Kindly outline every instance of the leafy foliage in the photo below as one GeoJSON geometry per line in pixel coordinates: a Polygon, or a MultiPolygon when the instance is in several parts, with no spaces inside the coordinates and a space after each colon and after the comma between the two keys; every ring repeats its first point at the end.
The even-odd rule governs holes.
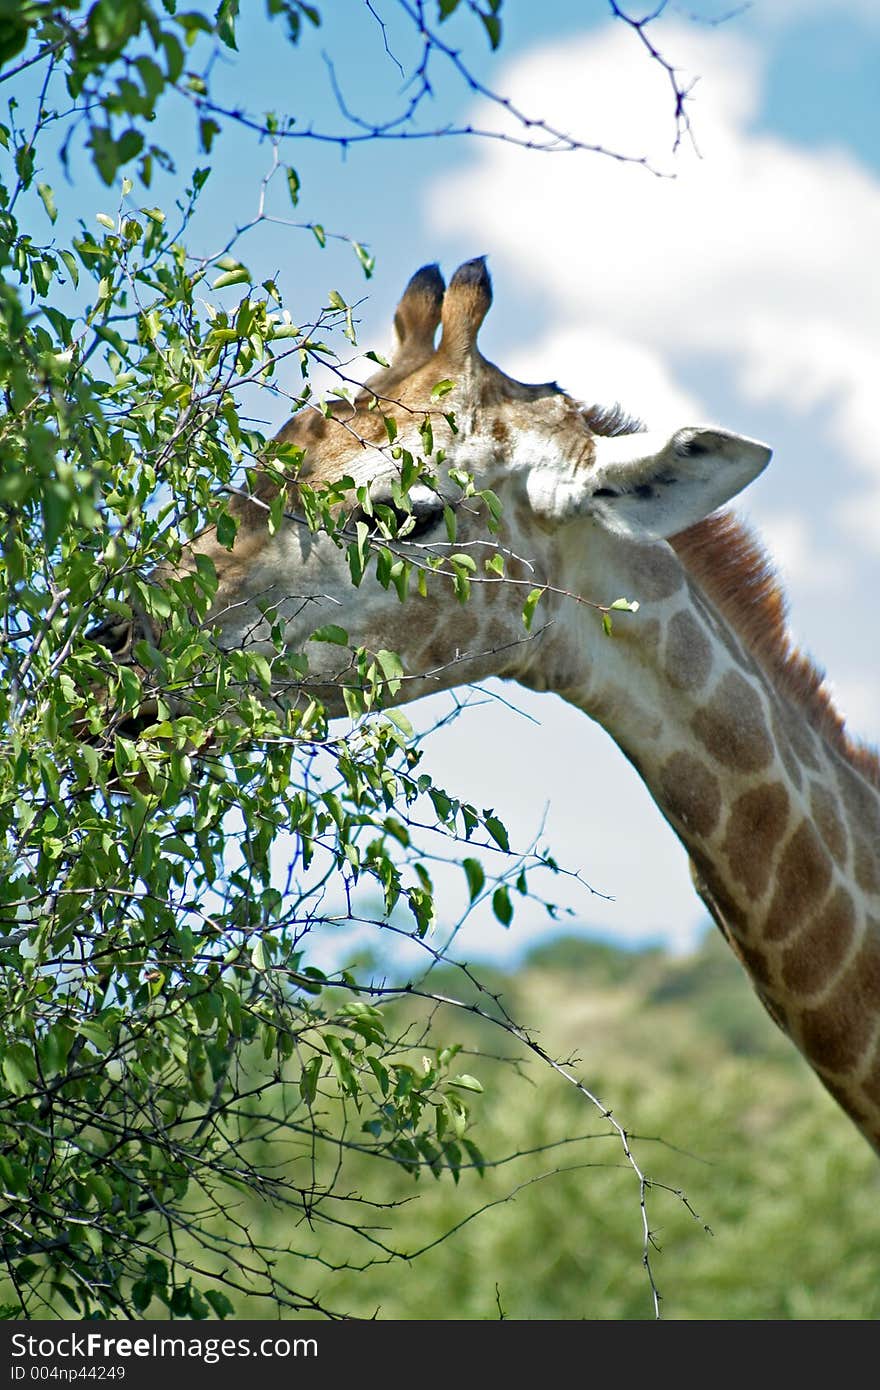
{"type": "MultiPolygon", "coordinates": [[[[279,366],[295,366],[307,401],[311,360],[331,356],[334,333],[354,340],[352,309],[335,290],[308,329],[295,326],[272,279],[258,284],[230,246],[214,259],[190,254],[182,238],[211,169],[195,168],[175,223],[145,196],[155,166],[172,163],[146,132],[167,92],[195,94],[202,149],[208,154],[221,129],[205,112],[211,56],[197,74],[194,54],[236,44],[237,3],[224,0],[214,17],[133,0],[97,0],[83,14],[36,2],[3,22],[0,56],[13,73],[42,72],[27,128],[16,98],[0,137],[8,162],[0,194],[0,379],[6,408],[0,423],[0,668],[0,1251],[22,1314],[229,1316],[238,1292],[252,1287],[289,1306],[322,1309],[320,1296],[276,1278],[271,1247],[215,1223],[234,1191],[268,1192],[306,1216],[334,1194],[334,1173],[295,1183],[278,1176],[266,1135],[293,1130],[315,1137],[328,1103],[356,1116],[362,1146],[416,1175],[426,1161],[436,1174],[482,1160],[467,1131],[479,1079],[454,1065],[458,1046],[389,1031],[378,990],[343,968],[329,976],[309,962],[310,937],[367,911],[389,930],[422,941],[436,916],[432,879],[413,833],[422,820],[472,844],[464,868],[471,903],[489,897],[505,925],[514,914],[505,876],[486,872],[478,847],[509,848],[499,816],[454,799],[422,772],[408,721],[382,709],[403,675],[395,653],[354,651],[347,699],[353,727],[333,734],[318,698],[285,699],[307,676],[306,659],[278,642],[274,660],[248,650],[218,652],[205,621],[217,583],[210,562],[180,566],[182,548],[208,524],[231,547],[237,527],[229,497],[249,485],[258,462],[284,481],[296,472],[300,451],[267,441],[241,417],[242,392],[277,387],[279,366]],[[117,208],[70,229],[54,189],[40,179],[41,151],[54,130],[65,162],[77,131],[104,185],[119,189],[117,208]],[[198,1232],[198,1254],[177,1255],[180,1232],[198,1232]],[[74,104],[65,112],[52,104],[59,81],[74,104]],[[218,1270],[208,1257],[220,1249],[235,1257],[218,1270]],[[279,840],[290,856],[279,884],[279,840]]],[[[398,509],[348,543],[353,583],[374,563],[379,581],[405,597],[410,575],[387,546],[407,524],[407,487],[428,465],[397,448],[403,480],[398,509]]],[[[307,524],[340,533],[338,505],[351,485],[301,492],[307,524]]],[[[269,0],[294,44],[320,14],[297,0],[269,0]]],[[[456,594],[466,601],[473,563],[464,553],[450,562],[456,594]]],[[[270,533],[284,521],[284,491],[265,518],[270,533]]],[[[347,633],[328,624],[314,638],[347,645],[347,633]]],[[[497,36],[497,4],[473,13],[497,36]]],[[[372,273],[372,256],[353,242],[363,273],[372,273]]],[[[290,197],[297,202],[299,177],[287,169],[290,197]]],[[[427,417],[422,437],[427,461],[433,448],[427,417]]]]}

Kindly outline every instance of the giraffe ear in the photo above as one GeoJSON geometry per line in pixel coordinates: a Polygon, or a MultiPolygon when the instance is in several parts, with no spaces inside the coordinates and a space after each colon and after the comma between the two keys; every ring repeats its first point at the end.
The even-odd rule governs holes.
{"type": "Polygon", "coordinates": [[[462,264],[454,273],[444,298],[442,310],[442,336],[439,350],[452,366],[461,365],[476,349],[476,340],[479,329],[492,303],[492,287],[484,256],[462,264]]]}
{"type": "Polygon", "coordinates": [[[418,355],[426,359],[433,353],[435,334],[440,321],[445,285],[438,264],[425,265],[413,275],[407,285],[394,316],[394,328],[396,340],[394,362],[403,352],[407,356],[418,355]]]}
{"type": "Polygon", "coordinates": [[[670,436],[650,432],[595,438],[595,458],[590,474],[591,485],[584,509],[614,533],[638,539],[666,538],[698,522],[731,499],[757,477],[768,463],[772,452],[765,444],[714,426],[681,428],[670,436]]]}
{"type": "Polygon", "coordinates": [[[408,374],[419,368],[433,356],[436,331],[440,321],[445,284],[437,263],[422,267],[411,277],[398,304],[394,317],[394,343],[391,365],[368,377],[360,394],[360,402],[366,401],[370,396],[387,397],[392,394],[408,374]]]}

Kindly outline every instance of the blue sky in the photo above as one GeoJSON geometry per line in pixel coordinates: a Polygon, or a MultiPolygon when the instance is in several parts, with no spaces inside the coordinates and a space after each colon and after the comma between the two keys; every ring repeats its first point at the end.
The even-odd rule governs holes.
{"type": "MultiPolygon", "coordinates": [[[[686,14],[723,15],[731,4],[674,6],[650,32],[668,59],[700,78],[691,111],[699,160],[687,143],[676,157],[667,81],[626,27],[609,21],[605,0],[505,0],[503,48],[493,56],[473,24],[458,26],[474,74],[539,117],[552,116],[580,136],[645,154],[678,177],[668,180],[588,153],[544,155],[461,139],[337,148],[293,140],[279,154],[299,171],[303,197],[294,211],[279,178],[266,204],[282,221],[260,225],[237,248],[259,279],[276,274],[295,319],[310,318],[331,288],[361,299],[362,345],[387,349],[393,303],[414,268],[437,259],[448,274],[463,258],[488,253],[497,300],[480,340],[485,353],[522,380],[558,379],[578,397],[619,401],[650,423],[682,425],[710,419],[773,444],[775,461],[742,502],[776,558],[789,590],[793,630],[827,670],[855,732],[880,741],[880,664],[876,607],[880,584],[880,450],[875,445],[880,309],[876,248],[880,243],[880,7],[872,0],[760,0],[722,25],[693,23],[686,14]],[[377,256],[375,277],[366,284],[350,249],[332,244],[322,253],[311,234],[291,224],[311,220],[355,236],[377,256]]],[[[480,805],[497,807],[521,847],[541,832],[559,859],[613,900],[565,885],[560,890],[585,928],[627,943],[660,940],[682,950],[697,942],[706,918],[690,887],[685,856],[636,777],[601,730],[554,698],[498,688],[523,714],[490,697],[432,738],[426,761],[437,779],[480,805]]],[[[349,106],[373,120],[400,108],[401,76],[365,6],[325,4],[325,25],[292,53],[252,5],[240,29],[240,57],[223,56],[214,77],[230,104],[257,113],[274,106],[330,131],[341,129],[321,51],[330,52],[349,106]]],[[[272,151],[234,129],[218,140],[191,245],[201,252],[216,250],[255,210],[272,151]]],[[[549,929],[543,913],[523,907],[509,933],[486,917],[470,926],[465,954],[511,958],[549,929]]],[[[433,120],[486,122],[491,118],[460,82],[438,80],[433,120]]],[[[162,115],[155,134],[178,150],[181,184],[197,158],[179,105],[162,115]]],[[[75,198],[85,219],[114,208],[114,193],[91,186],[84,159],[78,159],[75,198]]],[[[412,43],[391,23],[390,46],[405,68],[413,59],[412,43]]],[[[283,403],[269,400],[258,408],[269,426],[283,423],[283,403]]],[[[168,205],[175,181],[162,178],[150,198],[168,205]]],[[[387,0],[374,6],[392,22],[397,7],[387,0]]]]}

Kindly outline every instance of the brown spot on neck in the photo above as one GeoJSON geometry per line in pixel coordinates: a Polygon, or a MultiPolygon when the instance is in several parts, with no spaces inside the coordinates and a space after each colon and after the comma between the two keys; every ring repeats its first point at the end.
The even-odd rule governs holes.
{"type": "Polygon", "coordinates": [[[668,626],[665,665],[667,678],[675,689],[685,691],[697,691],[703,688],[709,677],[713,660],[711,646],[704,633],[690,612],[684,610],[673,615],[668,626]]]}
{"type": "Polygon", "coordinates": [[[786,949],[782,957],[782,981],[794,994],[804,996],[816,993],[825,986],[843,962],[852,941],[855,929],[855,913],[852,898],[842,886],[836,890],[827,904],[818,914],[807,930],[798,934],[796,938],[786,949]]]}
{"type": "Polygon", "coordinates": [[[681,564],[674,553],[666,545],[646,544],[633,544],[628,561],[629,577],[634,593],[641,602],[658,601],[665,599],[679,591],[685,583],[685,575],[681,564]]]}
{"type": "Polygon", "coordinates": [[[733,803],[727,823],[722,850],[727,857],[732,876],[753,900],[761,897],[766,890],[770,880],[773,853],[786,831],[790,807],[788,792],[781,783],[776,782],[765,786],[754,788],[744,793],[733,803]]]}
{"type": "Polygon", "coordinates": [[[706,767],[705,763],[686,751],[679,751],[671,755],[661,768],[658,787],[659,800],[664,811],[681,831],[705,837],[710,836],[717,826],[721,811],[721,790],[717,777],[706,767]]]}
{"type": "Polygon", "coordinates": [[[710,701],[694,715],[691,726],[695,735],[713,759],[724,767],[744,773],[752,773],[764,769],[773,759],[773,747],[760,698],[746,679],[736,671],[730,671],[723,677],[710,701]]]}
{"type": "Polygon", "coordinates": [[[821,904],[829,889],[832,875],[832,861],[810,822],[803,821],[788,841],[782,856],[776,878],[776,890],[764,926],[764,936],[770,940],[783,940],[802,927],[821,904]]]}
{"type": "Polygon", "coordinates": [[[875,922],[863,945],[828,999],[815,1008],[805,1011],[801,1021],[802,1046],[810,1061],[839,1074],[855,1070],[874,1036],[877,1000],[880,996],[880,924],[875,922]]]}

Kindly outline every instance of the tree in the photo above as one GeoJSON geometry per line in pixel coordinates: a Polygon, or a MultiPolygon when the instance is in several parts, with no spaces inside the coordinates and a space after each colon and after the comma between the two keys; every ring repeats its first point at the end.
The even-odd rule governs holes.
{"type": "MultiPolygon", "coordinates": [[[[284,155],[293,117],[223,108],[211,96],[216,55],[237,45],[238,0],[223,0],[214,15],[137,0],[99,0],[85,7],[33,0],[0,16],[1,79],[20,88],[0,133],[10,168],[0,194],[2,438],[2,668],[0,946],[3,1039],[0,1066],[0,1245],[9,1283],[8,1314],[230,1316],[237,1291],[256,1288],[283,1306],[331,1314],[310,1271],[293,1287],[276,1275],[273,1248],[255,1241],[235,1215],[233,1194],[252,1190],[297,1219],[347,1225],[370,1259],[393,1253],[359,1216],[371,1198],[339,1189],[337,1156],[347,1145],[412,1173],[459,1174],[485,1161],[470,1135],[468,1100],[482,1083],[459,1064],[457,1043],[427,1031],[440,1000],[427,983],[388,985],[344,969],[325,973],[309,962],[317,929],[367,917],[439,956],[424,938],[438,911],[421,832],[433,824],[454,841],[471,905],[487,897],[505,925],[545,855],[508,856],[490,873],[486,853],[510,850],[498,815],[455,799],[419,770],[419,746],[405,717],[382,708],[382,691],[400,676],[393,652],[363,656],[351,730],[334,732],[318,701],[292,711],[262,697],[282,676],[297,682],[303,669],[244,651],[218,652],[203,624],[215,584],[210,564],[172,580],[161,595],[147,581],[156,565],[173,568],[183,545],[208,523],[233,542],[229,495],[245,487],[257,459],[280,470],[297,466],[297,451],[267,441],[242,413],[251,387],[279,394],[293,367],[301,378],[291,408],[313,402],[310,367],[331,361],[345,390],[345,340],[355,343],[355,307],[334,290],[306,328],[293,322],[274,279],[258,279],[239,257],[240,228],[216,255],[191,255],[183,240],[228,124],[253,127],[271,143],[269,178],[283,180],[295,208],[301,180],[284,155]],[[172,215],[148,201],[151,179],[175,161],[149,134],[154,115],[172,97],[190,105],[202,155],[172,215]],[[72,229],[44,167],[55,144],[62,169],[84,148],[119,209],[72,229]],[[382,1005],[402,993],[425,1004],[420,1018],[395,1019],[382,1005]],[[295,840],[286,881],[279,884],[277,846],[282,834],[295,840]],[[165,627],[161,657],[143,637],[154,619],[165,627]]],[[[439,0],[434,16],[401,0],[396,17],[417,49],[403,110],[379,124],[351,115],[340,96],[344,132],[308,130],[309,138],[336,143],[469,132],[470,128],[418,126],[439,64],[485,95],[443,25],[475,25],[495,49],[501,40],[500,0],[439,0]]],[[[540,147],[592,148],[493,97],[515,125],[494,133],[540,147]]],[[[267,16],[295,50],[321,15],[300,0],[267,0],[267,16]]],[[[543,1055],[470,974],[468,1003],[543,1055]]],[[[647,1185],[620,1124],[576,1081],[624,1149],[644,1208],[647,1185]]],[[[308,523],[333,527],[336,494],[314,494],[308,523]]],[[[686,129],[685,92],[651,43],[671,77],[678,133],[686,129]]],[[[365,277],[374,270],[371,250],[350,240],[365,277]]],[[[305,229],[320,249],[329,234],[316,222],[305,229]]],[[[612,8],[645,42],[647,26],[612,8]]],[[[331,624],[315,636],[340,641],[331,624]]]]}

